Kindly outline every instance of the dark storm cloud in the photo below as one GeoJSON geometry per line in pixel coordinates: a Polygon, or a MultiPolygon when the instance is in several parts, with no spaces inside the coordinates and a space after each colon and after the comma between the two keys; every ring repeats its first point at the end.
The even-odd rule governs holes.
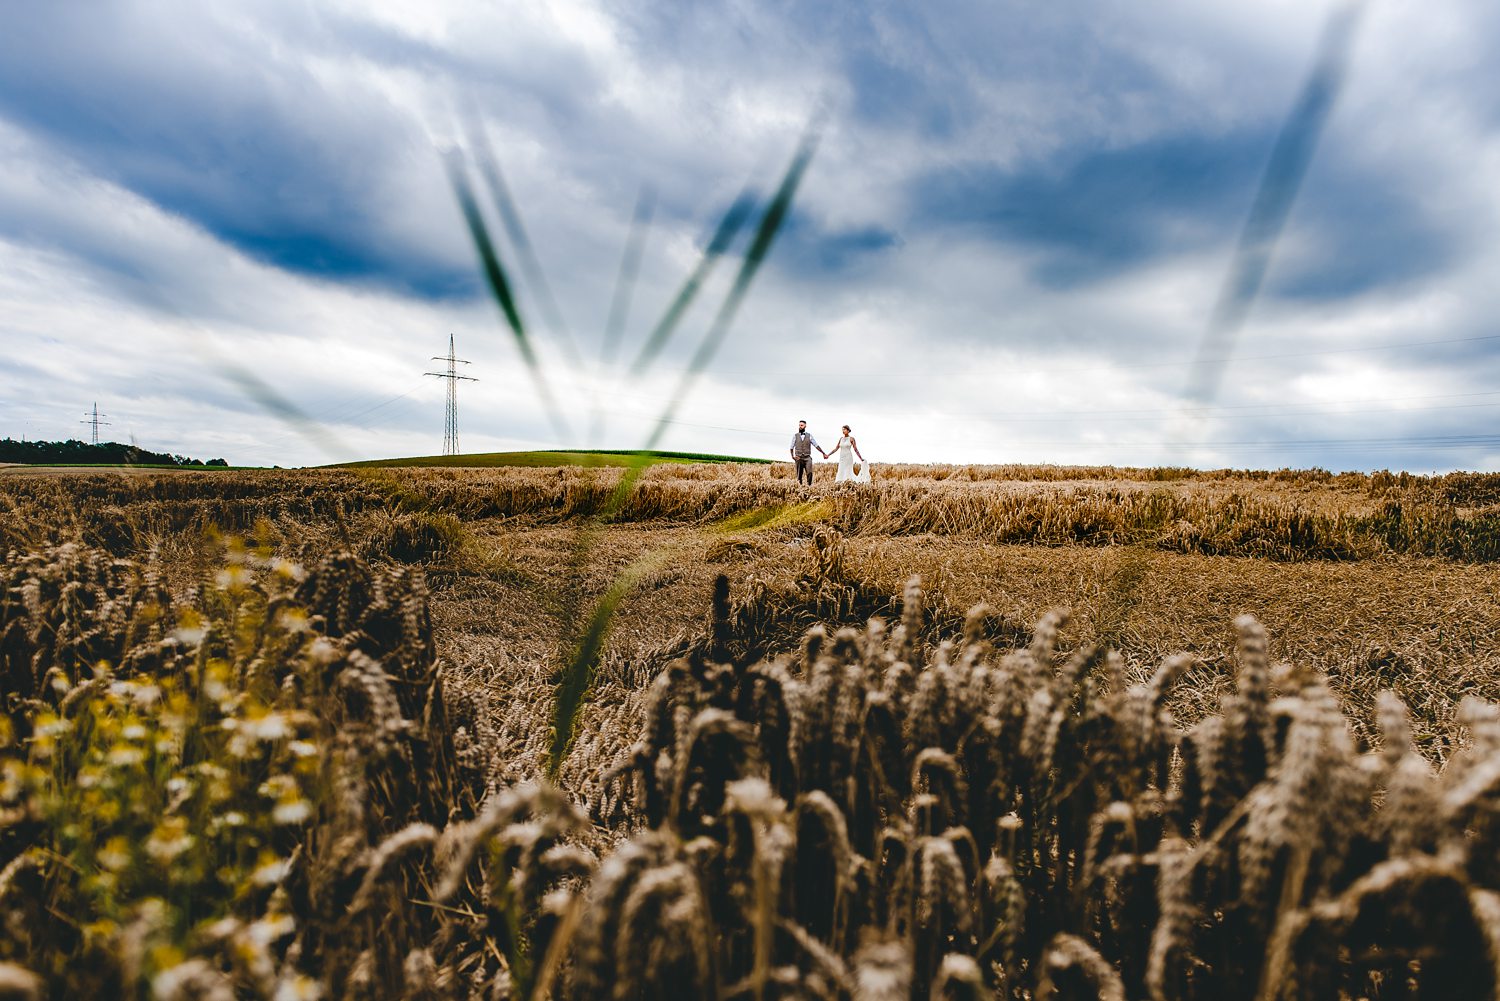
{"type": "Polygon", "coordinates": [[[1256,154],[1268,145],[1265,133],[1224,137],[1184,136],[1156,139],[1119,149],[1066,151],[1043,163],[1012,170],[991,165],[955,166],[913,178],[909,187],[916,215],[934,225],[969,231],[997,243],[1016,244],[1036,252],[1035,276],[1048,287],[1063,288],[1107,278],[1166,254],[1223,243],[1233,234],[1249,202],[1257,172],[1256,154]]]}
{"type": "Polygon", "coordinates": [[[1300,255],[1272,275],[1267,293],[1274,297],[1315,302],[1352,297],[1378,289],[1388,293],[1446,271],[1469,244],[1466,235],[1438,222],[1422,204],[1429,193],[1422,190],[1422,178],[1400,178],[1338,160],[1337,153],[1312,169],[1293,217],[1293,226],[1311,241],[1313,253],[1300,255]]]}
{"type": "Polygon", "coordinates": [[[993,84],[1013,82],[1058,86],[1058,93],[1086,94],[1083,111],[1117,111],[1124,103],[1149,93],[1161,101],[1173,101],[1172,84],[1127,45],[1112,44],[1114,5],[1087,3],[1063,9],[1017,4],[975,4],[952,0],[935,0],[931,3],[858,5],[773,2],[738,9],[683,2],[629,5],[618,12],[635,48],[690,66],[732,65],[748,73],[773,75],[811,66],[825,73],[824,86],[841,86],[850,96],[844,111],[863,124],[880,126],[928,141],[942,142],[984,126],[996,114],[1032,115],[1034,108],[994,105],[993,84]]]}
{"type": "Polygon", "coordinates": [[[884,258],[901,247],[902,241],[898,233],[880,225],[860,225],[843,228],[826,226],[804,212],[793,211],[782,229],[774,261],[777,268],[801,281],[815,284],[857,281],[864,277],[884,258]]]}
{"type": "Polygon", "coordinates": [[[188,219],[249,255],[290,271],[335,280],[370,281],[429,298],[472,294],[477,286],[472,272],[458,261],[425,256],[395,242],[382,223],[391,199],[401,194],[390,174],[405,161],[431,158],[426,143],[407,118],[374,93],[329,87],[300,60],[224,23],[215,23],[209,9],[172,16],[157,7],[105,3],[34,5],[24,17],[10,17],[0,39],[0,114],[64,151],[80,165],[188,219]]]}
{"type": "MultiPolygon", "coordinates": [[[[145,345],[115,358],[108,330],[118,316],[143,341],[175,358],[185,337],[251,352],[245,364],[352,437],[376,447],[406,426],[426,426],[431,400],[385,403],[455,326],[488,381],[466,399],[466,418],[539,443],[548,436],[525,386],[494,381],[517,365],[487,300],[435,149],[459,136],[452,107],[477,106],[557,300],[581,345],[594,352],[608,314],[634,204],[644,184],[659,194],[624,328],[621,357],[631,356],[692,269],[727,207],[747,185],[766,198],[810,117],[824,121],[818,155],[723,352],[671,446],[714,448],[713,425],[742,425],[761,418],[719,412],[729,392],[774,412],[824,402],[891,448],[920,450],[874,414],[969,409],[1155,408],[1155,423],[1119,422],[1139,445],[1137,462],[1156,456],[1279,128],[1315,51],[1323,10],[1268,4],[602,4],[589,0],[499,10],[484,5],[299,2],[29,4],[0,31],[0,334],[39,339],[55,326],[81,345],[54,369],[77,368],[76,393],[106,372],[251,427],[258,406],[230,383],[177,387],[145,345]],[[784,357],[800,351],[819,369],[817,378],[788,387],[784,357]],[[265,344],[304,356],[266,363],[265,344]],[[379,381],[358,366],[384,359],[379,381]]],[[[1232,364],[1225,401],[1465,393],[1500,375],[1500,351],[1486,336],[1500,300],[1488,288],[1489,234],[1499,216],[1483,172],[1495,161],[1494,73],[1486,55],[1497,15],[1438,0],[1420,14],[1381,6],[1333,111],[1232,364]],[[1372,342],[1454,342],[1365,353],[1261,358],[1372,342]]],[[[1204,425],[1238,463],[1396,463],[1399,444],[1274,447],[1233,443],[1407,434],[1426,443],[1400,451],[1400,464],[1486,455],[1452,443],[1485,409],[1283,418],[1270,411],[1204,425]]],[[[731,280],[755,223],[743,230],[651,377],[684,366],[731,280]]],[[[1057,459],[1101,429],[1093,419],[1059,421],[1036,456],[1057,459]]],[[[1004,443],[1028,437],[1003,423],[943,459],[1006,458],[1004,443]]],[[[517,297],[551,362],[556,339],[521,268],[517,297]]],[[[13,411],[34,378],[3,366],[13,411]]],[[[625,410],[659,410],[647,383],[625,410]]]]}
{"type": "MultiPolygon", "coordinates": [[[[1225,248],[1242,225],[1274,134],[1274,122],[1259,129],[1221,136],[1188,135],[1157,138],[1113,150],[1064,150],[1043,162],[1012,170],[991,165],[951,166],[909,181],[915,217],[928,225],[964,231],[1030,251],[1035,279],[1045,287],[1060,289],[1111,279],[1164,257],[1225,248]]],[[[1444,231],[1422,210],[1419,193],[1397,185],[1396,180],[1346,162],[1323,163],[1298,200],[1292,226],[1310,240],[1317,251],[1277,270],[1269,294],[1296,299],[1335,299],[1415,280],[1443,270],[1456,250],[1459,236],[1444,231]]]]}

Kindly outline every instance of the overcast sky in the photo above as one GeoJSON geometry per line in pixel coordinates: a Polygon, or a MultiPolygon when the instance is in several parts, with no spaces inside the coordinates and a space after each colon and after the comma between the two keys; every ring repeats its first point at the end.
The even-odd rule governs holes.
{"type": "Polygon", "coordinates": [[[441,451],[444,385],[429,376],[451,333],[474,381],[459,388],[464,452],[557,446],[641,447],[689,366],[809,122],[820,122],[817,152],[728,336],[665,427],[661,448],[782,458],[799,417],[829,446],[848,422],[871,460],[1438,470],[1500,468],[1500,69],[1500,8],[1486,0],[1375,0],[1350,38],[1346,71],[1257,297],[1229,346],[1218,390],[1194,398],[1189,378],[1274,146],[1314,66],[1331,7],[1307,0],[845,3],[384,0],[41,3],[8,0],[0,57],[0,437],[87,437],[82,415],[96,401],[111,423],[100,436],[231,463],[292,465],[441,451]],[[571,436],[560,439],[483,277],[444,166],[462,155],[571,436]],[[743,190],[758,207],[655,365],[638,378],[623,373],[743,190]],[[462,122],[476,107],[546,279],[537,286],[484,190],[462,122]],[[605,331],[642,192],[654,197],[613,363],[601,363],[605,331]],[[310,416],[315,432],[278,412],[270,394],[310,416]]]}

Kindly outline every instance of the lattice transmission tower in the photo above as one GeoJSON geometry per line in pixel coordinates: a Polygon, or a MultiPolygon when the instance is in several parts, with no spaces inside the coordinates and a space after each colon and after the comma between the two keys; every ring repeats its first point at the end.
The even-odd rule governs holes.
{"type": "Polygon", "coordinates": [[[479,381],[475,378],[458,374],[456,368],[458,364],[471,364],[466,360],[455,358],[454,337],[450,334],[449,351],[446,356],[432,356],[432,360],[446,361],[447,367],[445,372],[428,372],[423,375],[437,377],[447,382],[443,455],[459,455],[457,388],[457,381],[479,381]]]}
{"type": "Polygon", "coordinates": [[[94,402],[91,412],[85,412],[85,419],[79,422],[91,426],[91,444],[95,445],[99,444],[99,427],[104,426],[111,426],[110,422],[102,420],[105,415],[101,415],[98,410],[97,402],[94,402]]]}

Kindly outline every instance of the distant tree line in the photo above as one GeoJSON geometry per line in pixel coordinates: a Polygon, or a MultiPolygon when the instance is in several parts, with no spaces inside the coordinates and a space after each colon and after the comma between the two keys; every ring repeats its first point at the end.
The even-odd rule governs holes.
{"type": "Polygon", "coordinates": [[[121,465],[203,466],[228,466],[227,460],[221,458],[202,460],[181,455],[156,452],[115,442],[95,444],[74,440],[61,442],[21,441],[5,438],[0,440],[0,462],[14,463],[71,465],[80,464],[121,465]]]}

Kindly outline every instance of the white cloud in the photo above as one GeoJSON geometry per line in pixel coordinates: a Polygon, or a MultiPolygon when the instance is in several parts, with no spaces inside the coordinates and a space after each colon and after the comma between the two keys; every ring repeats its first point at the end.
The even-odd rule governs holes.
{"type": "MultiPolygon", "coordinates": [[[[1055,181],[1083,158],[1176,140],[1265,150],[1307,71],[1325,13],[1319,6],[1169,2],[1024,11],[958,3],[871,12],[758,5],[616,8],[586,0],[516,7],[392,2],[373,4],[122,5],[108,27],[117,37],[18,31],[48,52],[11,62],[37,96],[0,102],[0,434],[64,436],[95,397],[152,448],[280,465],[438,450],[442,386],[420,374],[451,332],[483,381],[461,389],[465,450],[554,444],[531,384],[491,302],[432,291],[474,280],[474,263],[437,156],[456,137],[454,102],[479,103],[555,293],[582,346],[598,345],[637,191],[651,183],[659,195],[623,356],[628,358],[697,258],[707,233],[749,176],[766,195],[813,110],[828,109],[823,140],[796,209],[722,353],[685,400],[663,447],[780,456],[789,423],[805,413],[827,437],[848,420],[873,459],[1107,462],[1437,467],[1494,465],[1494,449],[1445,447],[1440,439],[1489,427],[1498,342],[1484,341],[1493,307],[1500,127],[1487,60],[1496,20],[1472,4],[1375,5],[1357,41],[1350,77],[1269,274],[1273,293],[1316,275],[1312,293],[1263,299],[1250,314],[1216,410],[1183,422],[1178,397],[1225,271],[1249,188],[1175,208],[1173,186],[1199,179],[1164,175],[1155,216],[1089,219],[1089,231],[1139,232],[1155,244],[1113,246],[1086,280],[1044,281],[1049,260],[1070,244],[1062,228],[1034,240],[1006,230],[1004,205],[971,229],[926,214],[921,179],[956,168],[1055,181]],[[328,425],[340,454],[327,456],[211,368],[224,355],[328,425]],[[86,111],[91,86],[119,118],[112,133],[86,111]],[[1349,443],[1372,437],[1438,440],[1401,450],[1349,443]],[[1348,350],[1428,341],[1430,349],[1348,350]],[[1316,437],[1343,445],[1273,447],[1316,437]],[[1389,276],[1357,281],[1389,258],[1389,276]]],[[[595,391],[603,391],[610,446],[640,445],[726,289],[736,262],[725,260],[657,373],[632,385],[567,368],[554,347],[542,351],[572,423],[583,430],[595,391]]],[[[522,308],[538,327],[535,291],[521,284],[522,308]]]]}

